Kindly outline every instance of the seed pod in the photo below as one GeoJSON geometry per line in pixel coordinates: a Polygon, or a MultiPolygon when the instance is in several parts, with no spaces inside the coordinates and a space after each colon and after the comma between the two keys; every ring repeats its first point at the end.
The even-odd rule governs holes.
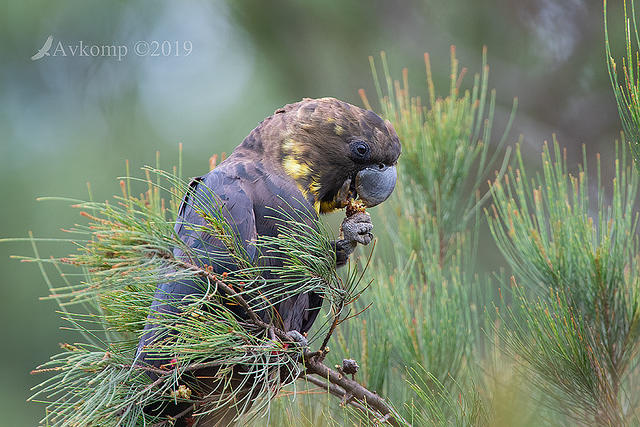
{"type": "Polygon", "coordinates": [[[354,375],[358,372],[359,367],[358,363],[355,360],[351,359],[343,359],[342,364],[342,370],[345,374],[350,375],[354,375]]]}
{"type": "Polygon", "coordinates": [[[346,210],[346,216],[349,217],[353,216],[357,213],[363,213],[367,210],[363,202],[359,200],[353,199],[349,199],[347,203],[346,210]]]}

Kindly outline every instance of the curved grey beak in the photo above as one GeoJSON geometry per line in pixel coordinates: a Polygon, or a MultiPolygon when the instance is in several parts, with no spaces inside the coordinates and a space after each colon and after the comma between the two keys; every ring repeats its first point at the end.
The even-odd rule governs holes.
{"type": "Polygon", "coordinates": [[[367,207],[372,207],[381,203],[390,196],[394,189],[397,177],[396,166],[386,166],[382,168],[377,166],[373,166],[364,169],[357,173],[355,186],[357,194],[367,207]]]}

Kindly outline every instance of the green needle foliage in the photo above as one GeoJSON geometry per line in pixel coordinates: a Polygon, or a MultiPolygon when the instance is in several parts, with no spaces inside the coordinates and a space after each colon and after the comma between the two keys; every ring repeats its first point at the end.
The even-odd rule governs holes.
{"type": "MultiPolygon", "coordinates": [[[[217,277],[209,265],[221,259],[215,255],[198,253],[184,244],[173,229],[180,198],[190,187],[174,174],[146,167],[144,179],[125,178],[121,183],[122,193],[114,202],[73,202],[88,222],[70,229],[70,242],[77,246],[78,252],[61,259],[41,258],[33,238],[35,256],[22,258],[40,264],[54,300],[59,302],[62,316],[85,338],[82,342],[62,345],[62,350],[34,372],[50,374],[48,379],[38,386],[32,399],[47,404],[45,425],[131,425],[170,424],[170,419],[143,413],[144,406],[175,402],[193,403],[199,415],[232,406],[241,414],[258,415],[268,410],[270,402],[284,385],[293,381],[301,372],[301,348],[286,345],[274,336],[269,327],[234,314],[241,297],[254,314],[271,309],[271,304],[298,293],[312,291],[322,294],[330,307],[331,322],[347,313],[349,304],[361,293],[360,275],[352,273],[343,278],[336,273],[335,256],[325,229],[306,213],[276,212],[281,218],[281,236],[260,238],[254,245],[258,255],[255,260],[249,257],[232,225],[225,221],[214,194],[205,195],[203,200],[189,200],[207,221],[201,229],[225,244],[227,256],[239,269],[217,277]],[[145,349],[166,363],[158,368],[135,365],[136,350],[158,283],[190,279],[202,287],[202,295],[183,298],[176,312],[155,316],[153,322],[164,335],[145,349]],[[214,368],[220,391],[207,392],[183,378],[201,368],[214,368]],[[282,258],[282,267],[269,267],[272,279],[264,279],[262,258],[266,256],[282,258]],[[49,275],[51,266],[59,274],[61,285],[54,284],[49,275]],[[132,188],[141,185],[147,190],[138,196],[132,196],[132,188]],[[173,248],[181,248],[186,257],[174,258],[173,248]],[[211,258],[202,263],[204,255],[211,258]]],[[[328,322],[309,340],[314,343],[328,322]]]]}
{"type": "MultiPolygon", "coordinates": [[[[357,328],[357,320],[340,331],[345,337],[343,342],[362,363],[361,374],[373,389],[381,390],[398,405],[404,404],[407,419],[413,419],[416,424],[446,424],[461,416],[472,415],[461,407],[476,399],[457,399],[471,368],[469,360],[479,328],[476,296],[482,282],[475,273],[475,258],[478,224],[478,208],[484,199],[488,186],[483,190],[481,185],[495,169],[511,124],[511,119],[497,144],[490,145],[496,93],[488,90],[488,68],[484,50],[482,74],[474,76],[472,89],[464,91],[460,88],[466,70],[461,71],[452,47],[450,82],[447,97],[436,97],[428,54],[425,58],[427,76],[426,103],[409,93],[407,69],[403,70],[402,83],[391,78],[385,54],[381,54],[384,84],[380,84],[374,61],[370,59],[383,117],[391,121],[403,144],[403,152],[398,167],[398,184],[391,200],[385,204],[381,218],[386,226],[380,241],[388,246],[377,251],[384,254],[370,269],[374,283],[369,293],[373,306],[364,312],[357,328]],[[377,326],[384,325],[383,337],[377,326]]],[[[365,95],[361,92],[365,106],[371,108],[365,95]]],[[[501,169],[506,167],[506,156],[501,169]]]]}
{"type": "MultiPolygon", "coordinates": [[[[399,180],[406,192],[421,193],[417,206],[425,210],[434,219],[441,234],[439,244],[443,260],[449,247],[456,247],[449,242],[457,232],[467,230],[467,222],[475,217],[479,201],[476,194],[495,168],[510,129],[517,104],[515,99],[509,121],[499,141],[491,146],[495,105],[495,90],[488,91],[489,66],[485,47],[482,58],[482,73],[474,75],[472,90],[461,91],[460,87],[467,70],[460,68],[452,45],[450,76],[448,95],[444,98],[437,97],[434,85],[429,55],[425,53],[425,64],[427,81],[426,102],[419,96],[411,96],[409,92],[408,71],[404,68],[401,82],[391,77],[385,54],[381,53],[383,76],[381,84],[372,56],[370,60],[377,93],[380,102],[383,116],[392,122],[403,144],[403,149],[399,180]]],[[[364,105],[371,108],[365,96],[364,105]]]]}
{"type": "Polygon", "coordinates": [[[551,148],[545,144],[542,156],[543,174],[528,178],[518,149],[518,169],[510,171],[504,180],[496,180],[493,189],[494,206],[487,218],[498,246],[514,271],[513,285],[516,304],[502,316],[509,326],[503,337],[508,350],[519,359],[532,384],[549,398],[552,407],[584,424],[619,425],[638,421],[637,391],[629,388],[629,375],[638,367],[640,343],[640,249],[637,236],[638,218],[637,210],[638,176],[627,166],[624,149],[617,158],[614,167],[615,175],[608,195],[601,185],[599,156],[597,163],[597,181],[593,187],[589,187],[586,158],[576,174],[569,174],[564,156],[555,140],[551,148]],[[532,297],[523,288],[535,290],[532,297]]]}
{"type": "Polygon", "coordinates": [[[612,52],[609,37],[607,18],[607,0],[604,0],[604,18],[605,44],[608,69],[623,128],[637,167],[640,167],[640,51],[640,39],[635,14],[634,0],[631,0],[631,12],[629,16],[626,1],[624,3],[625,55],[618,63],[612,52]]]}
{"type": "Polygon", "coordinates": [[[491,418],[486,405],[478,393],[474,390],[465,389],[456,384],[448,389],[427,371],[410,371],[410,383],[417,397],[416,401],[424,408],[421,412],[416,412],[415,419],[415,425],[470,426],[478,426],[491,425],[491,418]],[[458,399],[452,398],[451,390],[459,389],[458,399]]]}

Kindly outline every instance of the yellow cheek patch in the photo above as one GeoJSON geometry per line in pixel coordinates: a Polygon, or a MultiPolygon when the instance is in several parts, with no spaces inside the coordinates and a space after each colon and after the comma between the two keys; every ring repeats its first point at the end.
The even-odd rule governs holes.
{"type": "Polygon", "coordinates": [[[334,133],[339,136],[341,136],[345,131],[343,127],[337,124],[336,124],[334,128],[334,133]]]}
{"type": "Polygon", "coordinates": [[[321,185],[319,182],[314,179],[309,186],[309,189],[312,194],[317,197],[319,195],[321,187],[321,185]]]}
{"type": "Polygon", "coordinates": [[[299,157],[304,155],[304,150],[302,146],[296,141],[290,138],[284,142],[283,147],[283,151],[289,154],[293,157],[299,157]]]}
{"type": "Polygon", "coordinates": [[[298,183],[297,186],[300,191],[305,199],[308,199],[308,193],[307,189],[302,186],[302,185],[298,183]]]}
{"type": "Polygon", "coordinates": [[[324,201],[320,203],[319,210],[320,213],[328,213],[333,211],[336,209],[336,205],[334,201],[324,201]]]}
{"type": "Polygon", "coordinates": [[[298,180],[306,177],[310,175],[311,171],[308,165],[304,163],[298,161],[292,157],[287,157],[283,163],[283,167],[286,173],[290,176],[295,180],[298,180]]]}

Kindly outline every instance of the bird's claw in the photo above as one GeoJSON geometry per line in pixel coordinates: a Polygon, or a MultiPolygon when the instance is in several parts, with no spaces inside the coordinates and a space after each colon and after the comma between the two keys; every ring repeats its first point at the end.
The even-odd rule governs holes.
{"type": "Polygon", "coordinates": [[[371,232],[373,226],[370,215],[365,212],[360,212],[344,219],[341,226],[341,231],[345,241],[359,243],[363,245],[367,245],[373,240],[373,235],[371,232]]]}
{"type": "Polygon", "coordinates": [[[286,333],[287,337],[288,337],[301,348],[306,348],[309,344],[307,338],[302,334],[296,330],[291,330],[286,333]]]}

